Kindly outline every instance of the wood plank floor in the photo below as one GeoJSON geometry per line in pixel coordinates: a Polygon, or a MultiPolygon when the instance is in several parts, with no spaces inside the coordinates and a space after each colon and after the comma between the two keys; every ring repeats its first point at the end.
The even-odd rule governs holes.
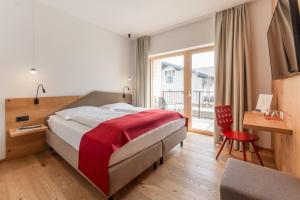
{"type": "MultiPolygon", "coordinates": [[[[155,171],[151,168],[137,178],[115,195],[115,199],[134,200],[184,200],[188,199],[207,200],[214,200],[219,199],[219,184],[222,176],[225,163],[228,157],[226,148],[219,161],[214,160],[217,149],[213,144],[212,137],[195,134],[188,134],[188,138],[185,140],[183,148],[178,146],[173,149],[168,156],[164,164],[159,166],[155,171]]],[[[57,154],[46,151],[19,159],[0,163],[0,200],[99,200],[103,198],[99,192],[81,176],[59,156],[57,154]]],[[[267,167],[275,168],[274,160],[270,152],[265,150],[261,150],[262,157],[267,167]]],[[[236,158],[242,158],[241,152],[235,151],[233,153],[236,158]]],[[[258,160],[254,157],[252,162],[258,163],[258,160]]]]}

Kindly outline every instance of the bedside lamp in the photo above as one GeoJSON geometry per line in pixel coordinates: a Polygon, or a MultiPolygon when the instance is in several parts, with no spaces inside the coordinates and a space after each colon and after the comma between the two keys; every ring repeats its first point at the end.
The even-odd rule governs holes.
{"type": "Polygon", "coordinates": [[[40,86],[41,88],[42,86],[42,92],[45,93],[46,93],[46,91],[43,86],[42,84],[39,84],[37,88],[35,100],[34,98],[34,104],[39,104],[38,94],[40,86]]]}

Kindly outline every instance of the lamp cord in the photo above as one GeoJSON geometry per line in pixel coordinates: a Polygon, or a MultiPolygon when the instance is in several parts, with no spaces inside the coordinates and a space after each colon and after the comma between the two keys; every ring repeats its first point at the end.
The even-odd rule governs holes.
{"type": "Polygon", "coordinates": [[[34,0],[32,0],[32,38],[33,50],[32,54],[33,53],[32,57],[33,61],[32,59],[33,68],[35,68],[36,60],[36,55],[35,57],[36,52],[35,43],[35,32],[36,28],[35,23],[35,11],[34,4],[34,0]]]}

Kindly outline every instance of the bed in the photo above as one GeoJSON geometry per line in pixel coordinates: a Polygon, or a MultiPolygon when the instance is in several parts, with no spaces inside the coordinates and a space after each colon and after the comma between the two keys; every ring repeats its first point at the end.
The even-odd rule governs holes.
{"type": "MultiPolygon", "coordinates": [[[[115,193],[148,168],[159,161],[162,163],[165,156],[174,146],[183,142],[186,137],[185,119],[179,119],[167,123],[156,129],[150,131],[126,144],[121,148],[112,154],[109,161],[109,195],[105,194],[97,187],[102,192],[104,197],[112,199],[115,193]]],[[[48,122],[49,129],[46,134],[46,140],[49,146],[52,148],[72,166],[88,180],[88,178],[78,170],[79,155],[79,147],[80,141],[83,135],[93,127],[86,124],[71,120],[66,120],[54,114],[49,117],[48,122]]],[[[117,93],[99,92],[93,92],[88,95],[80,99],[74,103],[64,108],[63,110],[82,106],[101,106],[107,104],[120,102],[131,103],[131,95],[127,95],[124,99],[121,94],[117,93]]]]}

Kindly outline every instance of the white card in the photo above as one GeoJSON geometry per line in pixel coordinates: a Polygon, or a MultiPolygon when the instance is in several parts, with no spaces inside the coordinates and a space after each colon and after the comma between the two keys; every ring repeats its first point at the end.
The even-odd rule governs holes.
{"type": "Polygon", "coordinates": [[[273,96],[272,94],[260,94],[258,100],[256,107],[256,111],[262,112],[264,113],[268,110],[270,110],[271,105],[273,96]]]}

